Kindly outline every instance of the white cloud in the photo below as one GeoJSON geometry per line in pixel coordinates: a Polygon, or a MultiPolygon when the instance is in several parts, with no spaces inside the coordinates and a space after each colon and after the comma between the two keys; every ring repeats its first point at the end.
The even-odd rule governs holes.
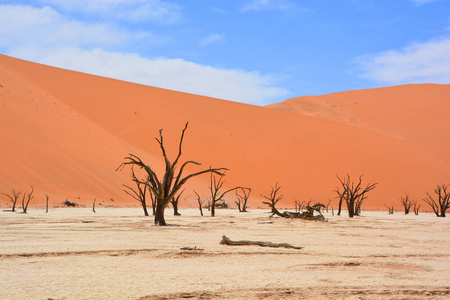
{"type": "MultiPolygon", "coordinates": [[[[258,73],[239,70],[220,69],[179,59],[149,59],[138,54],[122,53],[116,50],[141,41],[158,43],[158,39],[147,33],[136,33],[118,29],[105,23],[91,23],[68,19],[57,11],[49,7],[38,8],[24,5],[0,5],[0,51],[5,54],[24,59],[54,66],[158,87],[235,101],[259,105],[267,104],[288,94],[285,89],[274,87],[273,78],[258,73]]],[[[224,37],[220,35],[211,35],[202,42],[206,44],[219,41],[224,37]]]]}
{"type": "Polygon", "coordinates": [[[204,46],[215,43],[219,42],[224,41],[224,36],[220,34],[218,34],[214,33],[216,34],[211,34],[208,36],[204,38],[199,41],[199,45],[204,46]]]}
{"type": "Polygon", "coordinates": [[[52,6],[66,12],[77,12],[98,17],[110,17],[125,20],[131,22],[157,22],[170,23],[178,21],[182,18],[182,10],[179,5],[171,2],[160,0],[38,0],[39,3],[52,6]]]}
{"type": "Polygon", "coordinates": [[[272,10],[276,10],[287,11],[291,12],[297,9],[298,9],[297,5],[292,2],[288,0],[249,0],[242,6],[242,11],[251,11],[272,10]]]}
{"type": "Polygon", "coordinates": [[[42,45],[50,48],[66,46],[77,46],[82,47],[96,45],[96,46],[117,45],[140,38],[149,37],[149,33],[132,33],[124,30],[120,30],[104,23],[90,23],[68,20],[52,8],[48,7],[36,8],[30,6],[16,5],[0,5],[0,28],[2,28],[0,35],[0,47],[4,48],[42,45]]]}
{"type": "Polygon", "coordinates": [[[361,77],[377,80],[377,81],[391,84],[414,83],[437,83],[450,84],[450,37],[445,39],[435,40],[424,43],[415,43],[406,47],[400,51],[394,50],[380,53],[373,55],[367,55],[356,58],[356,62],[362,67],[363,71],[361,77]]]}
{"type": "Polygon", "coordinates": [[[13,56],[64,68],[153,86],[240,102],[258,105],[268,104],[273,99],[288,95],[287,90],[272,86],[272,79],[268,76],[264,76],[256,72],[247,72],[240,70],[217,69],[210,66],[202,65],[180,59],[169,59],[163,58],[151,60],[135,54],[126,54],[115,52],[108,52],[98,49],[87,51],[76,48],[65,48],[50,52],[35,50],[31,52],[27,49],[16,49],[12,54],[13,56]]]}

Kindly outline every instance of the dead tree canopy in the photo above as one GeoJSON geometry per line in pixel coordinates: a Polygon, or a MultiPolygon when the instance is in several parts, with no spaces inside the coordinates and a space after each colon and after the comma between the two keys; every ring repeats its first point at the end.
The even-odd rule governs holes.
{"type": "Polygon", "coordinates": [[[247,212],[247,204],[249,196],[250,196],[251,190],[250,188],[239,188],[241,189],[237,189],[236,192],[237,201],[235,201],[235,202],[238,207],[239,212],[247,212]],[[242,194],[239,193],[240,190],[242,194]]]}
{"type": "Polygon", "coordinates": [[[138,179],[135,174],[133,165],[132,164],[131,171],[131,179],[136,185],[136,189],[133,188],[124,184],[123,185],[124,189],[123,191],[132,197],[141,204],[145,216],[149,216],[147,209],[146,198],[148,184],[147,186],[146,181],[138,179]]]}
{"type": "Polygon", "coordinates": [[[225,173],[221,174],[219,174],[219,178],[218,179],[216,175],[215,177],[215,173],[211,173],[210,178],[210,182],[211,204],[211,216],[214,217],[215,215],[215,209],[217,206],[218,208],[217,203],[219,200],[223,200],[223,197],[228,193],[234,190],[236,190],[241,188],[243,187],[235,187],[227,190],[223,192],[221,192],[221,190],[225,182],[224,179],[225,173]]]}
{"type": "Polygon", "coordinates": [[[346,201],[349,217],[351,218],[355,215],[360,215],[361,206],[364,201],[367,197],[366,198],[366,193],[372,190],[376,187],[377,183],[372,184],[368,184],[364,189],[362,186],[362,179],[363,175],[360,176],[358,183],[353,182],[350,177],[347,173],[346,178],[341,179],[338,175],[337,177],[339,180],[343,189],[341,192],[339,187],[335,190],[337,193],[340,199],[346,201]]]}
{"type": "Polygon", "coordinates": [[[237,246],[246,246],[253,245],[263,247],[287,248],[298,249],[302,249],[305,247],[294,246],[290,244],[286,243],[276,243],[261,241],[249,241],[247,240],[233,241],[224,235],[223,234],[220,244],[224,245],[237,246]]]}
{"type": "Polygon", "coordinates": [[[200,165],[200,163],[193,161],[187,161],[183,163],[179,169],[177,168],[182,152],[182,145],[185,132],[188,127],[188,123],[187,122],[182,132],[178,148],[178,153],[174,161],[172,163],[167,156],[162,133],[162,128],[159,132],[159,138],[155,138],[158,143],[165,162],[165,170],[162,176],[158,176],[155,170],[148,164],[143,162],[138,156],[131,154],[124,158],[125,161],[115,170],[122,170],[126,165],[136,166],[144,170],[147,174],[147,185],[149,190],[155,197],[156,202],[155,223],[156,226],[166,226],[164,215],[164,210],[173,198],[180,190],[186,182],[194,177],[207,173],[212,173],[223,176],[223,171],[228,170],[225,168],[211,168],[187,175],[184,175],[185,167],[191,164],[196,165],[200,165]]]}
{"type": "MultiPolygon", "coordinates": [[[[431,196],[427,191],[426,193],[427,197],[422,200],[429,205],[433,210],[437,217],[446,217],[446,210],[450,208],[450,194],[447,190],[449,186],[449,185],[441,184],[442,185],[437,185],[437,186],[434,191],[437,195],[437,200],[431,196]]],[[[418,209],[417,212],[418,214],[418,209]]]]}

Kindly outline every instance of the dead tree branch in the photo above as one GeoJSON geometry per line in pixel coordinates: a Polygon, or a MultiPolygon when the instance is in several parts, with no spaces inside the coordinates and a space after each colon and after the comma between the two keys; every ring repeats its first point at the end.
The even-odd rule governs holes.
{"type": "Polygon", "coordinates": [[[233,241],[224,235],[223,234],[220,244],[224,245],[237,246],[246,246],[251,245],[265,247],[284,248],[299,249],[303,249],[304,247],[293,246],[293,245],[286,243],[276,243],[260,241],[249,241],[247,240],[233,241]]]}

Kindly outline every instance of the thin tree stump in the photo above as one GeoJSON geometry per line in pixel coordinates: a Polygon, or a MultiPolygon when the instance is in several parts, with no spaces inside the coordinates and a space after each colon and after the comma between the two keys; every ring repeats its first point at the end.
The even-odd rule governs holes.
{"type": "Polygon", "coordinates": [[[251,241],[245,240],[237,241],[233,241],[224,235],[223,234],[220,244],[225,245],[235,246],[248,245],[252,245],[264,247],[286,248],[298,249],[302,249],[305,247],[299,247],[286,243],[276,243],[260,241],[251,241]]]}

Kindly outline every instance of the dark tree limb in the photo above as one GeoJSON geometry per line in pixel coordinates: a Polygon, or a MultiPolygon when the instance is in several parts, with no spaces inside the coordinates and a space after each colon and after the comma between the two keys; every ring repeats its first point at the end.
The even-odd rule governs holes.
{"type": "Polygon", "coordinates": [[[241,212],[247,212],[247,202],[251,192],[251,189],[249,188],[240,188],[241,192],[242,190],[242,194],[243,195],[239,194],[239,189],[236,190],[236,196],[238,200],[234,202],[237,204],[240,213],[241,212]]]}
{"type": "Polygon", "coordinates": [[[198,203],[201,216],[203,216],[203,215],[202,207],[204,200],[202,200],[198,193],[195,190],[194,192],[197,196],[197,201],[198,203]]]}
{"type": "Polygon", "coordinates": [[[247,240],[233,241],[224,235],[223,234],[220,244],[224,245],[237,246],[246,246],[251,245],[265,247],[285,248],[298,249],[303,249],[304,247],[293,246],[293,245],[286,243],[276,243],[261,241],[249,241],[247,240]]]}
{"type": "Polygon", "coordinates": [[[23,213],[27,213],[28,206],[30,202],[34,197],[33,195],[34,189],[32,185],[31,187],[31,192],[29,193],[24,193],[22,201],[22,205],[23,213]]]}
{"type": "Polygon", "coordinates": [[[220,189],[221,190],[225,182],[223,179],[225,175],[225,171],[224,173],[220,175],[219,179],[217,179],[214,173],[211,173],[210,180],[210,187],[209,185],[211,196],[211,217],[215,217],[215,208],[217,201],[221,200],[226,194],[230,192],[238,189],[242,189],[242,187],[235,187],[227,190],[221,193],[220,189]]]}

